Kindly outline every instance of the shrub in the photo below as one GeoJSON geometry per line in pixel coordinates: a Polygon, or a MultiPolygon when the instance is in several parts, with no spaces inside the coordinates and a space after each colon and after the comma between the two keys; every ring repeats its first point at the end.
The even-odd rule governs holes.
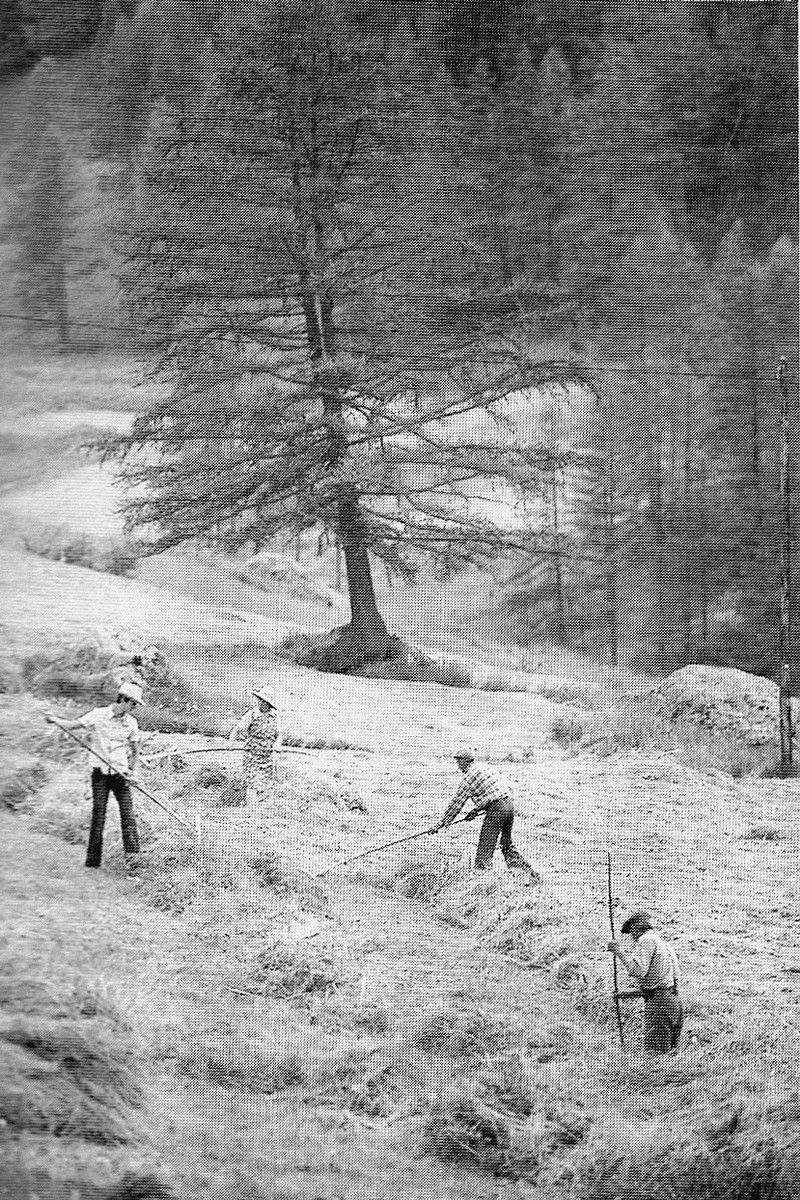
{"type": "Polygon", "coordinates": [[[773,827],[764,825],[756,825],[742,835],[742,840],[753,840],[774,841],[782,839],[779,831],[773,827]]]}
{"type": "Polygon", "coordinates": [[[96,538],[63,526],[51,526],[45,525],[29,532],[22,538],[26,549],[41,557],[116,575],[127,576],[133,572],[141,556],[141,547],[136,541],[128,538],[96,538]]]}
{"type": "Polygon", "coordinates": [[[550,730],[550,739],[558,745],[566,749],[575,747],[580,743],[585,731],[583,726],[572,713],[566,716],[558,716],[553,720],[550,730]]]}

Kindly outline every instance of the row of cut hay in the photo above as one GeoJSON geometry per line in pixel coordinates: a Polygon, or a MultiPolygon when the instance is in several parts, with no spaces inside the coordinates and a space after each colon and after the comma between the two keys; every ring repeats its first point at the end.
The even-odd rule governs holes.
{"type": "Polygon", "coordinates": [[[591,1122],[576,1104],[562,1095],[553,1096],[536,1076],[522,1076],[518,1067],[506,1079],[504,1064],[492,1071],[450,1088],[439,1095],[431,1107],[423,1128],[423,1145],[438,1158],[497,1176],[522,1179],[537,1185],[545,1168],[558,1161],[564,1150],[580,1145],[591,1128],[591,1122]]]}
{"type": "Polygon", "coordinates": [[[508,1022],[484,1006],[471,1002],[451,1000],[449,1004],[419,1014],[412,1036],[412,1044],[425,1054],[464,1060],[484,1061],[507,1049],[514,1034],[508,1022]]]}
{"type": "Polygon", "coordinates": [[[563,1195],[571,1200],[640,1200],[644,1197],[666,1200],[792,1200],[800,1193],[800,1110],[796,1096],[767,1109],[762,1087],[749,1106],[737,1097],[732,1061],[727,1076],[728,1102],[714,1105],[700,1095],[712,1063],[696,1073],[677,1060],[664,1063],[629,1055],[620,1068],[621,1078],[597,1080],[594,1059],[590,1078],[588,1061],[572,1075],[539,1070],[524,1056],[509,1056],[473,1075],[454,1080],[432,1103],[421,1132],[424,1149],[442,1159],[490,1175],[523,1179],[540,1187],[545,1194],[563,1195]],[[682,1109],[681,1099],[688,1082],[698,1089],[690,1113],[682,1109]]]}
{"type": "Polygon", "coordinates": [[[749,1139],[717,1148],[709,1147],[702,1139],[687,1132],[684,1139],[665,1141],[662,1131],[630,1137],[611,1146],[606,1138],[595,1136],[570,1163],[568,1175],[569,1195],[574,1200],[680,1200],[686,1197],[696,1200],[795,1200],[800,1192],[800,1141],[796,1132],[786,1141],[776,1142],[774,1132],[767,1127],[749,1139]]]}
{"type": "Polygon", "coordinates": [[[370,1117],[384,1116],[396,1106],[401,1096],[395,1079],[394,1060],[384,1052],[383,1042],[350,1036],[343,1042],[337,1031],[318,1029],[310,1039],[306,1020],[287,1019],[285,1010],[262,1010],[246,1015],[238,1008],[210,1023],[201,1021],[194,1027],[184,1024],[163,1032],[163,1050],[172,1059],[177,1075],[196,1081],[203,1090],[210,1084],[227,1090],[274,1096],[293,1091],[306,1104],[331,1105],[370,1117]]]}
{"type": "Polygon", "coordinates": [[[91,991],[45,973],[31,954],[20,950],[14,957],[5,956],[0,966],[0,1121],[15,1136],[30,1134],[82,1140],[102,1145],[120,1145],[139,1140],[142,1134],[144,1048],[117,1007],[110,1001],[92,1003],[91,991]]]}
{"type": "Polygon", "coordinates": [[[568,921],[568,915],[557,901],[526,871],[493,870],[464,872],[445,885],[437,896],[435,913],[448,923],[469,925],[475,932],[481,944],[522,961],[531,961],[544,933],[560,927],[568,921]]]}
{"type": "Polygon", "coordinates": [[[432,902],[453,882],[466,876],[467,869],[460,851],[450,852],[443,850],[441,845],[421,839],[407,845],[385,851],[372,858],[367,858],[353,871],[353,878],[369,886],[394,891],[413,900],[432,902]]]}

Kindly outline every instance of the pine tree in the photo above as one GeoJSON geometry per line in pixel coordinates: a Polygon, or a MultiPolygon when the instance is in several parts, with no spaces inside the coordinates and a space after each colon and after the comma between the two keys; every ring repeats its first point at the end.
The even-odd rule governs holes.
{"type": "Polygon", "coordinates": [[[157,528],[154,549],[198,538],[223,542],[229,549],[266,544],[277,532],[319,526],[329,529],[343,546],[352,617],[316,662],[345,669],[396,650],[376,606],[369,554],[376,554],[393,568],[411,570],[419,554],[458,562],[492,550],[504,536],[467,497],[468,488],[489,475],[524,481],[544,458],[538,447],[504,447],[471,434],[465,413],[491,414],[509,392],[552,375],[553,367],[508,356],[506,363],[487,365],[483,345],[471,347],[462,325],[441,319],[454,256],[453,230],[438,206],[439,167],[425,63],[396,70],[397,51],[356,39],[332,7],[273,15],[270,25],[231,24],[217,31],[219,66],[194,111],[161,104],[155,110],[130,206],[129,285],[138,324],[148,323],[157,349],[153,374],[170,384],[168,396],[137,420],[131,435],[106,445],[106,453],[123,457],[125,478],[143,488],[130,502],[131,520],[157,528]]]}

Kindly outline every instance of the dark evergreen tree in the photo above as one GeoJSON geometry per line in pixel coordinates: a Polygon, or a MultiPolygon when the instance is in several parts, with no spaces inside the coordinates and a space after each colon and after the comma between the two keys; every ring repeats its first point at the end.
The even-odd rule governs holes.
{"type": "Polygon", "coordinates": [[[391,654],[396,648],[376,607],[369,555],[377,554],[394,569],[411,569],[419,554],[454,562],[492,551],[505,537],[467,496],[471,484],[491,475],[521,482],[542,465],[543,450],[474,437],[458,418],[475,410],[490,416],[508,393],[552,376],[553,364],[513,354],[488,366],[483,344],[471,343],[462,325],[442,320],[442,297],[450,283],[456,244],[438,198],[437,132],[430,120],[429,63],[413,64],[406,48],[358,40],[332,6],[272,15],[269,24],[227,22],[215,34],[216,69],[194,110],[162,102],[156,109],[138,166],[130,213],[130,288],[138,324],[149,324],[155,346],[153,373],[170,384],[168,395],[106,450],[125,458],[124,475],[139,488],[129,506],[132,520],[157,528],[156,549],[198,538],[223,541],[228,548],[266,544],[278,531],[320,526],[331,529],[343,547],[352,616],[318,662],[344,669],[391,654]]]}

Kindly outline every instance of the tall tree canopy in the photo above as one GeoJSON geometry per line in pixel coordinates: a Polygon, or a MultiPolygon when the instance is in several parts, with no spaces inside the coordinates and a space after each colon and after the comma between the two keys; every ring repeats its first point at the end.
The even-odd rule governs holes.
{"type": "Polygon", "coordinates": [[[420,554],[463,559],[487,552],[508,536],[489,522],[472,492],[488,476],[522,484],[543,463],[545,451],[497,434],[508,395],[554,377],[558,362],[528,360],[512,337],[486,351],[463,321],[447,319],[446,297],[460,305],[458,251],[439,170],[428,65],[401,47],[354,39],[337,11],[326,7],[312,21],[304,8],[265,23],[227,21],[214,32],[211,64],[199,104],[159,103],[138,161],[128,217],[129,279],[137,320],[150,330],[155,375],[169,384],[164,400],[138,419],[130,436],[106,449],[125,458],[125,477],[140,488],[130,506],[133,520],[158,528],[157,549],[202,536],[235,546],[264,544],[279,531],[321,525],[334,530],[344,548],[352,619],[331,652],[340,666],[387,655],[393,647],[374,600],[369,553],[408,570],[420,554]],[[483,409],[493,436],[464,435],[458,417],[483,409]]]}

